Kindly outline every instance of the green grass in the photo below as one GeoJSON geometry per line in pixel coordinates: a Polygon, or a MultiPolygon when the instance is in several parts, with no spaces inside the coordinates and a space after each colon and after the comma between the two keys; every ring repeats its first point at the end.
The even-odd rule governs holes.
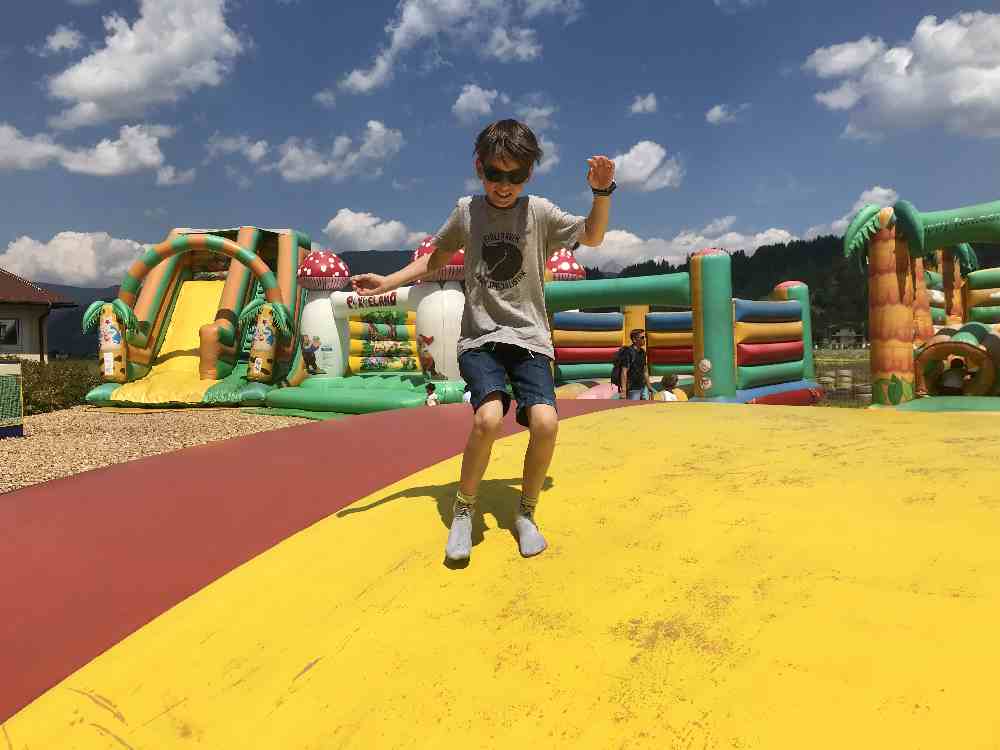
{"type": "Polygon", "coordinates": [[[74,359],[50,361],[44,364],[34,361],[7,357],[0,360],[7,361],[21,361],[22,383],[24,395],[24,415],[39,414],[64,409],[83,404],[87,393],[102,382],[99,365],[97,359],[74,359]]]}

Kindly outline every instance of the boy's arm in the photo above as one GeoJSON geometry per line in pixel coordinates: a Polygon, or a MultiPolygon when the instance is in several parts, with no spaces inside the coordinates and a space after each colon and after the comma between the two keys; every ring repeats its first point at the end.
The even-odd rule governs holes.
{"type": "MultiPolygon", "coordinates": [[[[600,196],[594,195],[591,211],[586,220],[585,229],[579,240],[581,244],[593,247],[599,246],[603,241],[609,219],[611,200],[610,196],[600,196]]],[[[610,187],[614,177],[615,163],[605,156],[595,156],[588,159],[589,168],[587,180],[592,189],[604,190],[610,187]]]]}
{"type": "Polygon", "coordinates": [[[353,286],[356,292],[362,295],[371,295],[382,294],[412,283],[418,279],[445,266],[453,253],[437,249],[434,253],[419,257],[400,270],[386,276],[368,273],[352,277],[353,286]]]}

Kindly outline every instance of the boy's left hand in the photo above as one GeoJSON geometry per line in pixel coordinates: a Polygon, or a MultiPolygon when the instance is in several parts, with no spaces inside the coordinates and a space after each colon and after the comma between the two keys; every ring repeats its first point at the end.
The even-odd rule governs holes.
{"type": "Polygon", "coordinates": [[[599,156],[594,156],[588,159],[589,170],[587,176],[587,181],[591,188],[602,190],[608,188],[613,180],[615,168],[614,162],[606,156],[601,155],[599,156]]]}

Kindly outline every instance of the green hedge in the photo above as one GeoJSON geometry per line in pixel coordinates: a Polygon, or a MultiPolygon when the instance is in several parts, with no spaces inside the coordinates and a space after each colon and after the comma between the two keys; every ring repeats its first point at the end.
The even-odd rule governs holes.
{"type": "Polygon", "coordinates": [[[0,361],[20,361],[24,394],[24,415],[38,414],[68,408],[85,403],[85,397],[88,392],[102,382],[98,361],[81,359],[52,361],[44,364],[34,361],[5,357],[0,357],[0,361]]]}

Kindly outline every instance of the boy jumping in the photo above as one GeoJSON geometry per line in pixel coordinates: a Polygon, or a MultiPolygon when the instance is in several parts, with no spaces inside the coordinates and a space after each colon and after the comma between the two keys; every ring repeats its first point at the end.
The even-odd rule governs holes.
{"type": "Polygon", "coordinates": [[[458,346],[460,372],[469,387],[474,415],[465,451],[446,551],[449,560],[466,560],[470,557],[472,522],[479,486],[488,464],[492,447],[511,402],[505,386],[508,377],[517,403],[516,421],[529,429],[530,437],[524,461],[521,504],[515,523],[521,555],[528,557],[541,553],[547,546],[535,523],[534,511],[554,450],[558,426],[552,366],[554,355],[543,294],[544,263],[552,251],[578,243],[595,247],[602,243],[609,218],[610,196],[615,188],[613,162],[605,156],[590,157],[587,179],[595,197],[588,218],[567,214],[542,197],[520,195],[543,153],[530,128],[510,118],[490,124],[476,138],[474,168],[483,185],[484,195],[460,198],[451,215],[434,237],[435,252],[421,257],[391,275],[362,274],[351,278],[357,294],[379,295],[408,284],[445,266],[456,250],[465,246],[465,303],[458,346]]]}

